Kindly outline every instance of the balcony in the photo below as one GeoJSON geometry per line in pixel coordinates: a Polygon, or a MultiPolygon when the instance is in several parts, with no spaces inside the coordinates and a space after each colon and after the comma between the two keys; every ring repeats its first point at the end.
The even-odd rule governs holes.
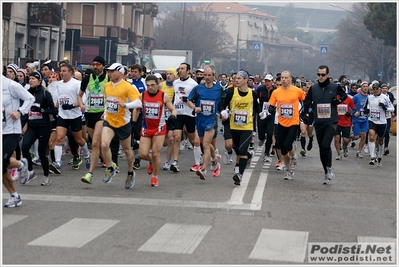
{"type": "Polygon", "coordinates": [[[42,26],[53,27],[59,27],[61,23],[61,5],[56,3],[31,3],[30,6],[30,13],[29,11],[30,17],[30,24],[33,26],[42,26]]]}

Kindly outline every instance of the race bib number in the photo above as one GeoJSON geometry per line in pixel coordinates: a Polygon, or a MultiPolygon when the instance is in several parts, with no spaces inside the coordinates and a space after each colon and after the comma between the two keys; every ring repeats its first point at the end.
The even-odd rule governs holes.
{"type": "Polygon", "coordinates": [[[329,103],[327,104],[317,104],[317,108],[316,106],[317,112],[317,118],[330,118],[331,116],[331,104],[329,103]]]}
{"type": "Polygon", "coordinates": [[[145,103],[144,107],[145,109],[145,114],[146,118],[151,119],[158,119],[159,117],[160,111],[160,107],[159,103],[145,103]]]}
{"type": "Polygon", "coordinates": [[[107,100],[107,112],[111,114],[117,114],[118,112],[119,107],[117,103],[116,103],[114,98],[110,97],[108,97],[107,100]]]}
{"type": "Polygon", "coordinates": [[[216,102],[212,101],[201,100],[200,103],[201,110],[203,115],[208,116],[212,115],[214,112],[215,103],[216,102]]]}
{"type": "Polygon", "coordinates": [[[280,115],[282,118],[286,118],[289,119],[293,117],[294,108],[292,104],[281,104],[280,107],[280,115]]]}
{"type": "MultiPolygon", "coordinates": [[[[28,119],[31,120],[42,119],[43,117],[41,112],[39,112],[29,111],[28,115],[28,119]]],[[[38,103],[33,103],[32,105],[36,106],[40,108],[40,104],[38,103]]]]}
{"type": "Polygon", "coordinates": [[[69,98],[65,96],[60,96],[58,99],[59,105],[60,107],[65,104],[69,104],[69,98]]]}
{"type": "Polygon", "coordinates": [[[248,122],[248,112],[246,111],[234,111],[234,124],[239,126],[243,126],[247,124],[248,122]]]}
{"type": "Polygon", "coordinates": [[[269,114],[268,110],[270,105],[269,102],[264,102],[263,104],[262,111],[265,112],[267,113],[265,114],[269,114]]]}
{"type": "Polygon", "coordinates": [[[164,108],[165,118],[166,119],[168,119],[171,114],[170,110],[165,106],[164,108]]]}
{"type": "Polygon", "coordinates": [[[366,117],[366,113],[365,115],[364,109],[360,109],[359,112],[359,118],[365,119],[366,117]]]}
{"type": "Polygon", "coordinates": [[[380,111],[378,110],[370,110],[370,119],[374,121],[376,121],[380,120],[380,111]]]}
{"type": "Polygon", "coordinates": [[[179,102],[175,102],[174,107],[175,105],[175,109],[179,112],[180,110],[181,112],[184,111],[184,102],[180,101],[179,102]]]}
{"type": "Polygon", "coordinates": [[[338,115],[345,115],[347,111],[348,106],[346,105],[348,104],[339,104],[338,106],[337,104],[337,109],[338,115]]]}
{"type": "Polygon", "coordinates": [[[91,94],[90,97],[90,107],[93,108],[104,108],[104,95],[100,94],[102,95],[97,95],[91,94]]]}

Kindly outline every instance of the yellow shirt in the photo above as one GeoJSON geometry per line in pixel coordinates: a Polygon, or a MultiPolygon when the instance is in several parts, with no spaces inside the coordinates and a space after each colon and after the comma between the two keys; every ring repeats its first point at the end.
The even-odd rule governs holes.
{"type": "Polygon", "coordinates": [[[251,89],[249,88],[247,95],[243,97],[239,95],[238,88],[234,88],[234,92],[232,98],[230,102],[231,117],[230,118],[230,129],[235,130],[253,130],[253,94],[251,89]]]}
{"type": "Polygon", "coordinates": [[[130,122],[131,116],[131,112],[126,108],[121,107],[115,103],[115,99],[120,99],[124,103],[128,103],[140,98],[140,94],[136,88],[126,81],[122,79],[122,81],[118,83],[113,85],[111,81],[105,84],[104,89],[106,102],[105,119],[112,127],[119,128],[124,126],[130,122]]]}

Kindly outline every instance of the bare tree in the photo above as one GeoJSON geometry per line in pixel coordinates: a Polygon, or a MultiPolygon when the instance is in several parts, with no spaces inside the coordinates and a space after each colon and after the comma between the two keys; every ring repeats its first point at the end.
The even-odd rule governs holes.
{"type": "Polygon", "coordinates": [[[353,5],[352,14],[341,20],[337,27],[339,32],[331,45],[329,58],[331,62],[344,64],[344,70],[345,68],[345,63],[351,73],[364,73],[372,80],[389,80],[392,76],[397,64],[396,57],[396,47],[388,46],[384,45],[384,40],[373,38],[371,33],[363,23],[364,17],[369,11],[368,7],[366,3],[358,3],[353,5]],[[385,77],[378,76],[379,70],[383,70],[385,77]]]}
{"type": "Polygon", "coordinates": [[[200,66],[203,61],[214,56],[233,55],[235,52],[235,45],[230,34],[226,33],[224,22],[219,20],[219,18],[211,13],[182,11],[178,10],[171,14],[166,18],[158,23],[157,27],[155,27],[154,34],[157,45],[157,49],[169,49],[173,50],[180,49],[193,51],[193,64],[200,66]]]}

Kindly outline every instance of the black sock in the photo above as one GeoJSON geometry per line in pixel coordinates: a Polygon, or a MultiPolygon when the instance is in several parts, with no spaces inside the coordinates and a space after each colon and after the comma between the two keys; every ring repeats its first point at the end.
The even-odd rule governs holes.
{"type": "Polygon", "coordinates": [[[302,136],[301,137],[300,141],[301,143],[301,148],[304,149],[305,149],[306,141],[306,137],[302,136]]]}
{"type": "Polygon", "coordinates": [[[248,159],[242,158],[240,158],[239,163],[239,173],[242,175],[244,171],[247,164],[248,159]]]}

